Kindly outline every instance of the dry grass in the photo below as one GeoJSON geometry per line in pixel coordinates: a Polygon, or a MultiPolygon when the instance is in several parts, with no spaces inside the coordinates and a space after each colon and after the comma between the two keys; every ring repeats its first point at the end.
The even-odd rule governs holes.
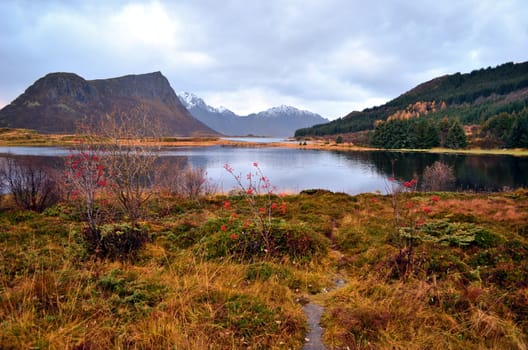
{"type": "MultiPolygon", "coordinates": [[[[39,214],[4,207],[0,213],[0,348],[101,349],[149,349],[158,348],[201,349],[300,349],[307,329],[299,300],[315,299],[327,307],[323,319],[325,343],[332,349],[526,349],[528,341],[528,270],[524,263],[528,257],[527,224],[528,203],[526,191],[489,195],[441,193],[427,220],[433,223],[452,223],[483,236],[467,246],[426,243],[417,245],[415,271],[405,282],[393,274],[398,247],[394,242],[394,219],[389,197],[369,194],[352,197],[324,192],[285,197],[289,212],[279,218],[293,225],[308,226],[320,235],[329,237],[335,249],[322,258],[299,262],[285,256],[269,260],[242,261],[233,255],[207,260],[202,242],[211,234],[216,234],[210,223],[222,219],[224,197],[204,198],[199,204],[172,198],[161,198],[149,208],[151,219],[146,222],[153,237],[134,262],[95,261],[86,256],[78,234],[81,224],[66,203],[39,214]],[[348,282],[343,288],[331,291],[336,275],[348,282]]],[[[415,194],[413,200],[426,203],[431,194],[415,194]]]]}
{"type": "MultiPolygon", "coordinates": [[[[329,307],[323,323],[327,328],[325,339],[332,349],[420,349],[527,349],[526,336],[512,319],[499,316],[492,311],[486,311],[470,302],[466,310],[454,314],[444,311],[445,305],[454,294],[458,292],[457,288],[415,280],[408,283],[397,281],[390,283],[370,278],[350,281],[347,287],[334,293],[329,299],[329,307]]],[[[481,303],[483,308],[490,308],[489,304],[481,303]]]]}

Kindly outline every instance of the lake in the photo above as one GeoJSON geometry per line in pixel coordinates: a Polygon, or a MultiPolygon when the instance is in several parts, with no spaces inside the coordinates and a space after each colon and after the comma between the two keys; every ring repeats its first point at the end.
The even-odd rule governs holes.
{"type": "MultiPolygon", "coordinates": [[[[162,149],[162,156],[205,169],[209,181],[215,183],[219,191],[226,192],[234,188],[236,184],[234,178],[223,168],[227,163],[244,180],[248,172],[256,172],[253,163],[257,163],[264,174],[279,191],[293,192],[297,193],[305,189],[319,188],[339,192],[354,194],[379,191],[385,194],[389,176],[406,181],[415,177],[420,178],[425,168],[437,161],[441,161],[453,167],[457,181],[453,188],[445,190],[454,190],[493,191],[523,187],[528,187],[528,158],[524,157],[485,155],[440,154],[375,151],[352,152],[348,151],[327,151],[268,147],[248,148],[244,147],[212,146],[212,147],[168,148],[162,149]]],[[[43,157],[63,157],[69,154],[69,149],[54,147],[0,147],[0,154],[7,154],[43,157]]]]}

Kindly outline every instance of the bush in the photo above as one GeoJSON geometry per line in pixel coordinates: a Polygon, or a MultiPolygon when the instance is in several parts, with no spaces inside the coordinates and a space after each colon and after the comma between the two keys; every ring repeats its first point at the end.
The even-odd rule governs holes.
{"type": "Polygon", "coordinates": [[[146,229],[137,225],[125,224],[108,224],[100,226],[96,232],[87,227],[83,231],[83,237],[88,253],[100,258],[107,258],[112,260],[116,259],[121,260],[132,260],[136,257],[137,253],[150,238],[146,229]]]}
{"type": "Polygon", "coordinates": [[[490,248],[498,246],[499,244],[503,242],[503,238],[489,231],[484,229],[481,229],[476,232],[475,237],[475,245],[481,248],[490,248]]]}
{"type": "Polygon", "coordinates": [[[423,175],[422,184],[422,189],[425,191],[443,191],[451,189],[456,180],[453,167],[449,166],[443,162],[437,161],[430,166],[427,166],[424,171],[423,175]]]}
{"type": "Polygon", "coordinates": [[[241,225],[238,226],[230,225],[228,229],[220,220],[211,220],[204,225],[201,231],[204,235],[202,242],[206,253],[206,257],[211,259],[231,256],[247,261],[251,261],[260,258],[273,257],[278,258],[287,257],[294,261],[308,261],[318,257],[326,253],[328,245],[328,239],[309,228],[302,225],[290,225],[280,221],[273,221],[270,239],[267,245],[264,240],[263,236],[251,229],[244,230],[241,225]],[[271,251],[267,251],[266,246],[270,247],[271,251]],[[215,228],[217,232],[211,233],[215,228]]]}
{"type": "Polygon", "coordinates": [[[53,169],[49,166],[41,164],[32,158],[22,158],[6,157],[3,168],[0,172],[0,182],[6,182],[7,191],[11,193],[17,206],[24,209],[40,212],[57,203],[61,197],[53,169]]]}
{"type": "Polygon", "coordinates": [[[328,245],[328,240],[321,235],[316,233],[310,228],[304,225],[291,225],[281,223],[273,233],[273,238],[275,246],[275,251],[278,256],[287,256],[296,261],[309,261],[326,253],[328,245]]]}
{"type": "Polygon", "coordinates": [[[429,241],[452,246],[458,246],[463,247],[476,246],[480,248],[486,248],[495,247],[504,240],[501,237],[483,228],[470,223],[465,223],[455,222],[453,223],[443,220],[424,224],[421,229],[423,234],[421,238],[425,241],[429,241]]]}
{"type": "Polygon", "coordinates": [[[143,279],[140,275],[117,269],[115,269],[106,275],[100,277],[97,283],[98,290],[109,300],[114,312],[121,315],[133,317],[144,314],[153,307],[163,300],[167,287],[157,282],[143,279]]]}

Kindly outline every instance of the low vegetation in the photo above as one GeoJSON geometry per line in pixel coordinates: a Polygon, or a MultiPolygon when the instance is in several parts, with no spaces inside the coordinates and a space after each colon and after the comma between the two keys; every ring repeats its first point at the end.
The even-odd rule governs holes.
{"type": "Polygon", "coordinates": [[[528,267],[524,263],[528,258],[528,190],[486,194],[430,192],[453,181],[453,169],[439,162],[432,165],[421,179],[387,179],[387,195],[377,194],[348,195],[320,190],[308,190],[296,195],[279,194],[257,164],[244,177],[226,163],[225,171],[234,177],[239,187],[226,194],[214,194],[203,170],[165,161],[156,146],[127,142],[139,138],[145,128],[131,123],[116,123],[86,136],[74,144],[71,154],[53,168],[30,159],[10,158],[2,163],[1,180],[9,186],[0,203],[0,348],[99,349],[301,349],[309,327],[301,305],[314,301],[323,306],[324,341],[330,349],[526,349],[528,345],[528,267]]]}
{"type": "MultiPolygon", "coordinates": [[[[118,210],[100,228],[109,250],[126,251],[122,238],[135,239],[123,233],[141,229],[141,244],[130,248],[135,254],[94,254],[83,235],[83,213],[72,199],[64,199],[40,213],[18,207],[10,195],[4,196],[0,216],[0,348],[105,349],[112,348],[245,349],[301,349],[307,328],[300,301],[314,299],[326,306],[323,318],[324,340],[329,349],[483,349],[526,349],[528,342],[528,269],[524,263],[528,257],[528,194],[526,190],[504,193],[481,194],[418,192],[408,189],[416,183],[395,181],[393,195],[367,194],[355,196],[316,190],[280,197],[260,193],[251,198],[256,204],[248,203],[248,192],[187,199],[177,195],[156,195],[145,202],[145,215],[132,227],[118,210]],[[404,273],[401,267],[402,250],[409,246],[401,239],[413,239],[413,260],[404,273]],[[332,291],[336,278],[345,279],[344,287],[332,291]],[[395,199],[399,204],[400,220],[395,222],[395,199]],[[260,226],[260,208],[264,208],[265,224],[260,226]]],[[[109,208],[118,203],[105,203],[109,208]]]]}

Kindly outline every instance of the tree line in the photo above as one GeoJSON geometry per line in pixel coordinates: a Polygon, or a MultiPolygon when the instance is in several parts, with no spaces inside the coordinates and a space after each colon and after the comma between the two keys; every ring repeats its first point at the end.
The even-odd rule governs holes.
{"type": "Polygon", "coordinates": [[[458,73],[442,76],[420,85],[383,105],[349,113],[347,116],[332,121],[328,123],[297,130],[295,135],[297,137],[334,135],[344,133],[349,133],[372,129],[375,120],[386,120],[389,116],[411,104],[421,101],[444,101],[447,105],[447,110],[441,112],[441,116],[458,117],[461,123],[465,125],[480,123],[484,120],[496,114],[504,112],[511,113],[520,111],[528,106],[528,99],[516,96],[512,101],[508,95],[528,87],[528,62],[516,64],[510,62],[493,68],[488,67],[465,74],[458,73]]]}
{"type": "Polygon", "coordinates": [[[425,117],[402,120],[379,121],[375,122],[375,128],[370,137],[370,145],[376,147],[390,149],[408,148],[425,149],[436,147],[441,147],[457,149],[466,147],[471,140],[472,145],[488,148],[496,147],[503,148],[528,148],[528,107],[518,112],[503,112],[486,119],[479,124],[478,132],[469,141],[462,124],[458,118],[442,117],[444,118],[425,117]]]}
{"type": "Polygon", "coordinates": [[[518,148],[528,148],[528,108],[521,110],[523,111],[510,113],[504,112],[496,115],[486,120],[481,126],[481,143],[489,147],[518,148]]]}
{"type": "Polygon", "coordinates": [[[402,148],[413,149],[426,149],[440,146],[455,149],[467,147],[467,138],[462,125],[458,119],[453,119],[443,118],[438,121],[422,118],[415,118],[404,120],[378,121],[376,127],[371,136],[370,142],[372,146],[381,148],[392,149],[398,149],[402,148]]]}

